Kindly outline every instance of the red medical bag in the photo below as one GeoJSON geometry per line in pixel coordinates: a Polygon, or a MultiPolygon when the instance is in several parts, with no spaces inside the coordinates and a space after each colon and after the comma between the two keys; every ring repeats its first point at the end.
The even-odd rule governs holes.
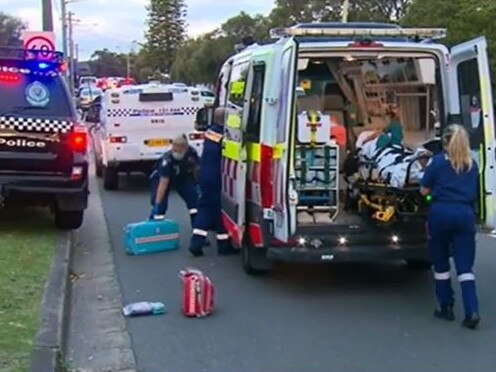
{"type": "Polygon", "coordinates": [[[204,317],[209,315],[212,313],[214,306],[214,287],[209,277],[199,270],[193,269],[187,269],[180,272],[183,283],[183,312],[186,317],[204,317]]]}

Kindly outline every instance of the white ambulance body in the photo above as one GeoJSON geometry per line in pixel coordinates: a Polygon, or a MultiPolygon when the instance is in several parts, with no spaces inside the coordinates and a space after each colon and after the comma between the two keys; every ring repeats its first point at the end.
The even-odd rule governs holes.
{"type": "Polygon", "coordinates": [[[425,146],[427,140],[440,145],[439,132],[452,123],[464,124],[470,134],[471,146],[480,168],[479,181],[480,196],[476,207],[480,226],[490,230],[496,228],[496,145],[493,103],[486,40],[482,37],[450,48],[433,40],[445,37],[445,29],[402,29],[397,26],[380,24],[301,24],[292,28],[275,30],[272,35],[278,41],[264,46],[252,45],[227,60],[220,70],[215,94],[219,105],[231,108],[226,119],[223,155],[223,178],[222,211],[223,221],[235,246],[242,248],[244,269],[249,273],[267,271],[271,260],[330,262],[378,259],[401,259],[428,268],[425,231],[424,201],[419,200],[418,184],[406,189],[394,189],[384,184],[366,184],[355,189],[354,181],[343,181],[344,163],[353,149],[339,147],[339,157],[333,157],[330,168],[339,182],[338,194],[333,201],[312,210],[313,218],[322,213],[326,219],[306,221],[308,206],[302,203],[315,197],[300,187],[302,170],[298,129],[302,112],[316,111],[345,122],[347,135],[357,136],[365,130],[385,128],[381,106],[396,104],[400,107],[405,146],[413,149],[425,146]],[[395,219],[383,224],[373,220],[362,203],[373,197],[381,206],[369,203],[370,208],[381,208],[391,201],[402,203],[405,195],[414,200],[414,205],[405,210],[394,205],[395,219]],[[346,101],[354,103],[362,120],[361,125],[347,124],[346,101]],[[437,117],[428,115],[434,111],[437,117]]]}
{"type": "Polygon", "coordinates": [[[195,113],[204,105],[198,97],[187,92],[172,92],[168,86],[159,84],[144,84],[107,90],[102,99],[100,113],[100,122],[93,134],[97,164],[97,172],[103,176],[105,189],[116,189],[118,185],[118,172],[140,172],[149,173],[160,156],[169,149],[172,141],[178,135],[185,134],[191,146],[195,148],[201,156],[203,145],[203,133],[194,130],[195,113]]]}

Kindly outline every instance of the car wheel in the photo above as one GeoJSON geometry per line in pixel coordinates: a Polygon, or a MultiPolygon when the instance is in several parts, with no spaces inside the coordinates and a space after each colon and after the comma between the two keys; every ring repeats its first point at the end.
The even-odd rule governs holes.
{"type": "Polygon", "coordinates": [[[71,230],[80,228],[83,222],[84,214],[84,210],[78,211],[65,211],[55,210],[55,224],[58,229],[65,230],[71,230]]]}
{"type": "Polygon", "coordinates": [[[104,189],[107,190],[114,190],[118,189],[119,183],[119,181],[117,169],[111,168],[104,166],[103,165],[102,169],[102,173],[104,185],[104,189]]]}
{"type": "Polygon", "coordinates": [[[267,249],[263,248],[255,248],[248,242],[243,244],[241,251],[243,269],[248,275],[257,276],[269,274],[271,270],[271,265],[267,257],[267,249]]]}
{"type": "Polygon", "coordinates": [[[430,270],[432,266],[432,264],[430,261],[426,260],[406,260],[406,261],[408,268],[416,270],[430,270]]]}

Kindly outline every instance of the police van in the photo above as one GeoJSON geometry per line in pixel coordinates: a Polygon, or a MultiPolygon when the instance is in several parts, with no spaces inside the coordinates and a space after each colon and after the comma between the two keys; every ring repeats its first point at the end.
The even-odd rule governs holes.
{"type": "Polygon", "coordinates": [[[119,184],[118,172],[137,172],[150,173],[156,161],[170,146],[173,139],[180,134],[186,134],[190,144],[201,154],[203,143],[203,133],[194,129],[195,114],[203,105],[200,99],[186,90],[182,92],[172,91],[169,86],[158,84],[146,84],[112,89],[106,91],[87,116],[87,121],[94,124],[90,128],[93,144],[97,176],[103,177],[104,188],[110,190],[117,189],[119,184]]]}
{"type": "MultiPolygon", "coordinates": [[[[429,268],[426,246],[425,219],[430,200],[419,193],[421,175],[432,154],[441,150],[440,133],[449,123],[460,123],[469,131],[473,155],[480,167],[477,213],[481,227],[493,230],[496,226],[496,208],[495,127],[486,39],[481,37],[450,48],[434,40],[445,38],[445,29],[403,29],[396,25],[373,23],[312,23],[270,31],[275,43],[264,45],[251,45],[227,60],[221,67],[216,86],[216,106],[228,106],[223,147],[222,182],[222,213],[223,221],[235,245],[242,249],[243,265],[248,274],[268,271],[273,260],[332,262],[378,259],[400,259],[419,268],[429,268]],[[376,133],[387,133],[391,112],[398,111],[403,141],[392,162],[381,165],[376,152],[367,158],[365,141],[376,133]]],[[[198,115],[198,122],[203,126],[209,116],[204,108],[198,115]]]]}

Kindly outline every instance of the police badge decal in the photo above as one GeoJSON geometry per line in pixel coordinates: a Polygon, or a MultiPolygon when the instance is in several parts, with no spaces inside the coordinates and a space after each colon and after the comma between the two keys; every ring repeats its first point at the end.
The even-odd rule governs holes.
{"type": "Polygon", "coordinates": [[[36,81],[27,86],[25,91],[26,95],[26,99],[29,104],[33,106],[44,107],[49,103],[50,99],[50,95],[49,91],[47,87],[41,83],[36,81]]]}

